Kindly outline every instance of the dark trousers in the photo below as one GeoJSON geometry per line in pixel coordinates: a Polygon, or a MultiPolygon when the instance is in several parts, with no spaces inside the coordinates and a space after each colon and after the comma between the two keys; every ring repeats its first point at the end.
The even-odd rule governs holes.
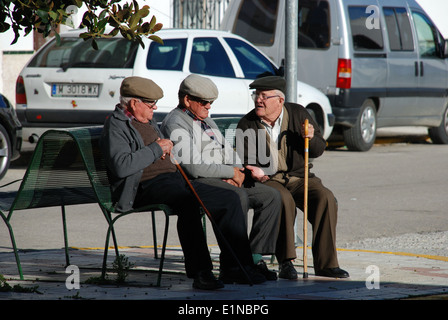
{"type": "MultiPolygon", "coordinates": [[[[317,177],[310,177],[308,182],[308,220],[313,227],[312,245],[313,261],[315,270],[319,270],[327,268],[339,267],[338,262],[336,248],[337,202],[332,192],[322,184],[321,180],[317,177]]],[[[294,238],[294,224],[296,216],[296,207],[303,211],[304,207],[304,179],[299,179],[284,185],[275,181],[267,180],[266,184],[280,191],[283,202],[283,207],[282,218],[277,246],[276,257],[279,262],[296,258],[294,238]]]]}
{"type": "MultiPolygon", "coordinates": [[[[178,216],[177,228],[179,239],[184,253],[187,276],[193,277],[201,270],[212,270],[212,264],[201,222],[200,207],[199,203],[184,179],[179,172],[162,174],[148,181],[141,183],[134,204],[137,207],[153,203],[163,203],[170,206],[178,216]]],[[[230,246],[242,265],[248,265],[253,263],[245,224],[244,215],[241,208],[239,197],[235,192],[207,185],[192,181],[192,185],[211,215],[216,225],[212,225],[221,251],[220,258],[220,269],[236,268],[238,264],[225,242],[230,246]]]]}
{"type": "Polygon", "coordinates": [[[252,221],[252,226],[249,238],[252,252],[264,255],[275,253],[276,244],[279,230],[282,203],[280,193],[276,190],[258,182],[250,187],[236,187],[218,178],[200,178],[196,181],[206,184],[234,191],[239,195],[243,212],[245,213],[246,221],[248,224],[248,217],[247,213],[249,209],[253,209],[254,213],[252,221]]]}

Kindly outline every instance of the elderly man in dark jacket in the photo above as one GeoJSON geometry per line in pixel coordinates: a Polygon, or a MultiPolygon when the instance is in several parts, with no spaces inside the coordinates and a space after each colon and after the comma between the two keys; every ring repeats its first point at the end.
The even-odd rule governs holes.
{"type": "MultiPolygon", "coordinates": [[[[138,77],[129,77],[123,80],[120,90],[120,102],[105,123],[101,140],[101,148],[107,163],[113,197],[118,211],[125,212],[133,208],[153,203],[163,203],[172,207],[178,216],[177,228],[180,241],[184,253],[187,276],[194,279],[193,286],[200,289],[216,289],[224,287],[222,281],[216,279],[212,272],[212,264],[200,218],[200,205],[188,185],[169,157],[173,144],[170,140],[164,138],[153,118],[157,100],[163,97],[163,90],[150,79],[138,77]]],[[[265,278],[254,269],[244,217],[238,195],[234,192],[194,182],[191,183],[216,222],[216,236],[221,249],[220,262],[221,271],[232,275],[231,280],[238,283],[248,283],[247,274],[253,284],[264,282],[265,278]],[[229,248],[224,243],[225,239],[230,246],[246,272],[242,271],[229,248]]]]}
{"type": "MultiPolygon", "coordinates": [[[[317,124],[303,106],[291,103],[285,103],[285,94],[286,83],[283,78],[276,76],[269,76],[254,80],[249,87],[256,90],[254,96],[255,108],[239,121],[237,135],[237,148],[246,166],[255,166],[259,171],[252,170],[254,179],[262,182],[280,191],[283,202],[283,211],[280,232],[277,242],[276,256],[280,266],[279,278],[297,279],[297,273],[293,266],[291,261],[296,258],[294,238],[294,225],[297,207],[303,210],[304,180],[304,122],[307,118],[310,123],[308,132],[309,144],[309,157],[314,158],[319,157],[324,151],[326,143],[317,124]],[[245,139],[238,137],[243,131],[245,139]],[[270,152],[265,154],[262,150],[270,152]]],[[[313,227],[312,250],[315,275],[344,278],[349,276],[347,272],[339,268],[336,250],[336,236],[337,202],[332,192],[324,186],[318,177],[309,173],[309,200],[308,204],[309,220],[313,227]]]]}

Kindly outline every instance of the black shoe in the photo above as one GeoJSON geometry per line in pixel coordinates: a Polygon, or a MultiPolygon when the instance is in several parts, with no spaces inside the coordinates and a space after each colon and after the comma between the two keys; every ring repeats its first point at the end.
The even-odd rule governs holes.
{"type": "Polygon", "coordinates": [[[290,280],[294,280],[298,278],[298,276],[297,272],[294,267],[291,261],[284,261],[280,266],[279,274],[279,278],[287,279],[290,280]]]}
{"type": "Polygon", "coordinates": [[[277,280],[277,273],[273,271],[269,270],[266,264],[263,260],[260,260],[255,266],[255,267],[259,272],[265,276],[266,280],[272,280],[270,281],[277,280]]]}
{"type": "Polygon", "coordinates": [[[258,271],[255,267],[251,266],[244,266],[246,273],[245,273],[239,268],[234,268],[221,270],[219,278],[223,283],[227,284],[231,284],[235,283],[240,284],[260,284],[266,281],[266,277],[258,271]]]}
{"type": "Polygon", "coordinates": [[[193,283],[193,287],[197,289],[208,290],[212,290],[219,289],[224,287],[224,285],[221,280],[216,279],[212,272],[209,270],[203,270],[205,271],[200,271],[194,279],[193,283]]]}
{"type": "Polygon", "coordinates": [[[334,268],[327,268],[320,270],[319,270],[314,273],[318,276],[330,277],[337,278],[347,278],[349,277],[349,273],[347,271],[343,270],[338,267],[334,268]]]}

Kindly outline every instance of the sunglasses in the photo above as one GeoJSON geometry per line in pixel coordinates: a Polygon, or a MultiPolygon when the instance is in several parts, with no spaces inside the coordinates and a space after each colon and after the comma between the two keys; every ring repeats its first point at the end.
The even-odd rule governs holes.
{"type": "Polygon", "coordinates": [[[142,102],[150,106],[150,107],[154,107],[156,104],[158,100],[153,100],[141,99],[142,102]]]}
{"type": "Polygon", "coordinates": [[[191,96],[189,96],[189,99],[193,101],[197,102],[203,106],[207,106],[205,105],[210,104],[210,106],[213,102],[214,101],[205,100],[197,97],[191,96]]]}

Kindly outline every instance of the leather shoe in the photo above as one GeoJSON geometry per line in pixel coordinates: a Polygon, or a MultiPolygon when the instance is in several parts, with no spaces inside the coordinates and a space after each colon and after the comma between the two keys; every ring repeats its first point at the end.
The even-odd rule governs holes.
{"type": "Polygon", "coordinates": [[[277,280],[277,273],[274,271],[269,270],[266,264],[263,260],[260,260],[255,266],[255,267],[260,273],[264,275],[267,280],[272,280],[270,281],[277,280]]]}
{"type": "Polygon", "coordinates": [[[346,271],[337,267],[335,268],[327,268],[320,270],[319,270],[314,273],[318,276],[330,277],[337,278],[347,278],[349,277],[349,273],[346,271]]]}
{"type": "Polygon", "coordinates": [[[224,286],[223,282],[215,278],[215,277],[211,271],[212,270],[205,270],[198,272],[198,273],[194,279],[193,283],[193,287],[197,289],[208,290],[213,290],[223,288],[224,286]]]}
{"type": "Polygon", "coordinates": [[[290,280],[294,280],[298,278],[297,272],[293,265],[291,261],[284,261],[280,266],[279,278],[287,279],[290,280]]]}

